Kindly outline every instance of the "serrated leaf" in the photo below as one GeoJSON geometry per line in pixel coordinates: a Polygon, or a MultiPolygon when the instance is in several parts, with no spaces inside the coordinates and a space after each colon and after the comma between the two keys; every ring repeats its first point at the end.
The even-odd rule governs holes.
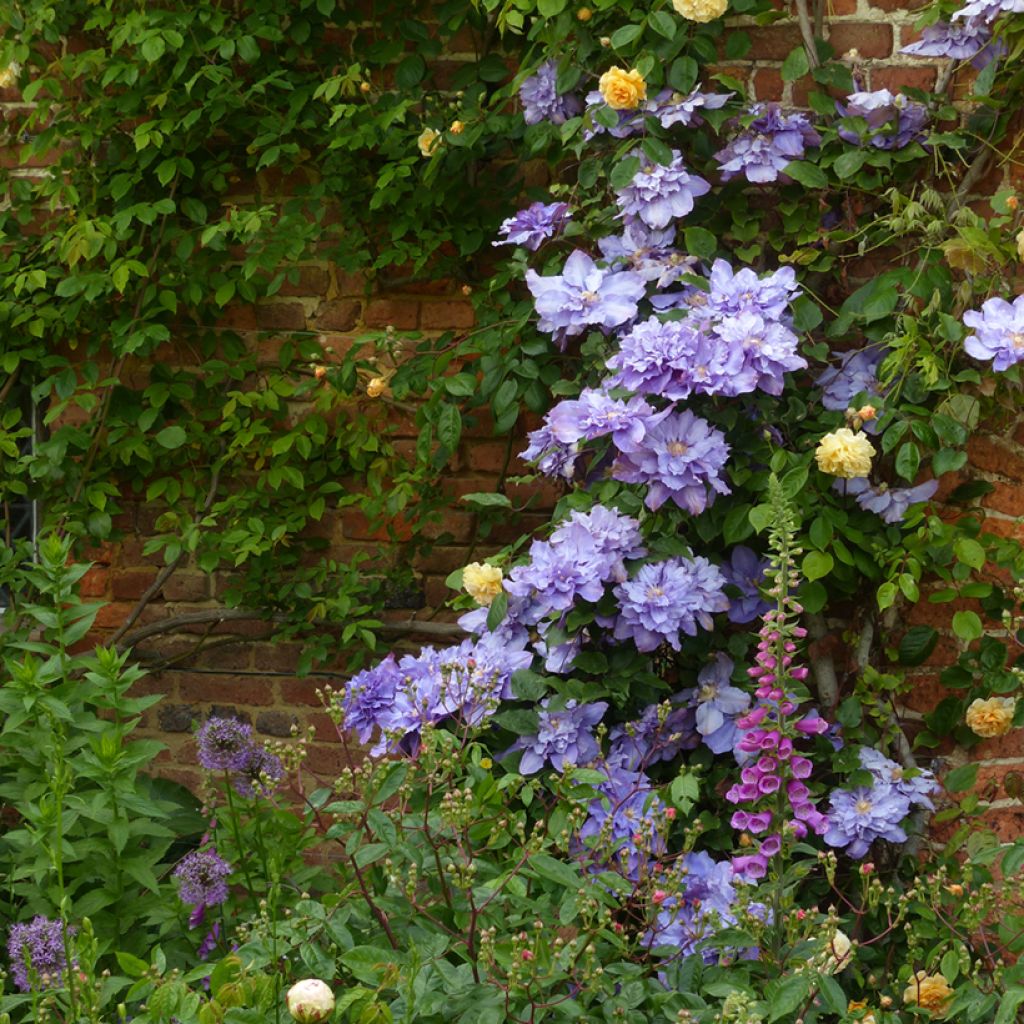
{"type": "Polygon", "coordinates": [[[781,75],[784,82],[792,82],[809,73],[810,69],[807,53],[804,47],[800,45],[791,50],[782,64],[781,75]]]}

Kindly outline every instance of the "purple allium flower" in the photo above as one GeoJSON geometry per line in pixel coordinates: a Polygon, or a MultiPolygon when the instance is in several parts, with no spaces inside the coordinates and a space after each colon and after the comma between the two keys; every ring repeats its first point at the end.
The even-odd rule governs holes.
{"type": "Polygon", "coordinates": [[[608,361],[608,368],[617,371],[606,383],[610,386],[621,386],[642,394],[655,394],[674,401],[687,398],[696,393],[736,395],[755,389],[758,374],[746,365],[742,349],[724,345],[716,335],[703,329],[704,324],[696,317],[663,323],[654,316],[634,327],[619,340],[620,349],[608,361]]]}
{"type": "Polygon", "coordinates": [[[564,771],[567,765],[574,766],[590,763],[599,755],[599,748],[592,731],[608,708],[607,702],[580,705],[574,700],[567,701],[564,709],[548,711],[550,699],[543,699],[540,705],[538,731],[536,735],[521,737],[510,749],[523,751],[519,767],[520,774],[533,774],[543,769],[547,762],[556,771],[564,771]]]}
{"type": "Polygon", "coordinates": [[[715,259],[709,278],[710,289],[706,299],[707,308],[718,315],[731,316],[746,313],[756,314],[766,320],[783,321],[789,314],[790,303],[802,292],[792,267],[783,267],[760,278],[753,269],[745,267],[735,271],[725,259],[715,259]]]}
{"type": "Polygon", "coordinates": [[[576,462],[580,453],[578,444],[566,445],[556,440],[548,426],[544,426],[528,433],[529,446],[518,456],[525,462],[535,462],[538,470],[544,475],[558,478],[571,479],[574,475],[576,462]]]}
{"type": "Polygon", "coordinates": [[[750,111],[755,119],[715,155],[725,182],[742,173],[751,183],[764,183],[776,181],[789,163],[803,158],[807,147],[820,145],[820,137],[804,113],[782,114],[778,104],[754,104],[750,111]]]}
{"type": "Polygon", "coordinates": [[[835,480],[832,488],[842,495],[855,497],[857,504],[863,509],[879,515],[885,523],[894,524],[903,521],[910,507],[915,504],[929,500],[937,491],[939,484],[938,480],[930,480],[911,488],[891,488],[883,482],[876,485],[871,485],[865,477],[847,480],[835,480]]]}
{"type": "Polygon", "coordinates": [[[887,391],[877,379],[877,371],[885,355],[879,348],[869,348],[841,354],[838,366],[829,367],[819,374],[816,384],[823,389],[822,406],[831,411],[846,411],[860,396],[866,401],[880,401],[887,391]]]}
{"type": "MultiPolygon", "coordinates": [[[[61,920],[51,920],[39,914],[30,922],[17,923],[11,926],[8,941],[8,952],[14,983],[21,992],[29,992],[33,989],[30,971],[42,989],[60,986],[67,965],[64,936],[65,926],[61,920]]],[[[68,935],[74,934],[75,928],[67,927],[68,935]]]]}
{"type": "Polygon", "coordinates": [[[925,136],[924,128],[929,118],[928,109],[922,104],[909,100],[901,94],[896,96],[886,88],[869,92],[854,92],[848,96],[845,104],[836,103],[837,111],[841,118],[861,118],[867,123],[867,129],[862,132],[840,123],[838,133],[843,140],[855,144],[862,145],[866,142],[876,148],[886,150],[901,149],[913,142],[923,140],[925,136]]]}
{"type": "Polygon", "coordinates": [[[715,862],[705,851],[685,854],[682,863],[684,890],[682,897],[672,896],[663,903],[656,919],[655,926],[644,940],[648,948],[675,947],[683,957],[700,952],[706,963],[713,963],[719,954],[709,947],[698,951],[698,946],[714,936],[716,932],[737,924],[733,906],[736,898],[732,866],[727,862],[715,862]]]}
{"type": "Polygon", "coordinates": [[[213,850],[197,850],[189,853],[179,862],[172,875],[179,881],[179,896],[183,903],[199,908],[221,904],[228,899],[229,892],[226,880],[231,874],[231,867],[213,850]]]}
{"type": "Polygon", "coordinates": [[[911,806],[921,806],[934,811],[934,805],[930,797],[940,789],[933,773],[926,770],[917,770],[913,777],[908,778],[905,769],[898,763],[889,759],[876,749],[863,747],[859,754],[862,767],[871,773],[876,782],[891,786],[899,794],[907,799],[911,806]]]}
{"type": "Polygon", "coordinates": [[[646,869],[650,858],[659,856],[667,849],[664,836],[657,826],[664,815],[665,806],[655,794],[650,779],[644,774],[620,765],[604,765],[601,769],[607,773],[607,780],[596,787],[602,796],[589,804],[589,816],[580,830],[579,837],[582,847],[603,864],[610,863],[626,877],[636,881],[646,869]]]}
{"type": "Polygon", "coordinates": [[[992,360],[993,370],[1003,372],[1024,359],[1024,294],[1016,298],[1012,304],[1001,298],[992,298],[983,303],[980,311],[969,311],[964,314],[964,325],[976,332],[965,337],[964,350],[978,360],[992,360]]]}
{"type": "Polygon", "coordinates": [[[901,52],[921,57],[942,57],[958,60],[969,60],[980,71],[1006,50],[1003,42],[992,44],[992,30],[982,17],[970,17],[963,21],[952,22],[940,21],[924,29],[920,40],[902,48],[901,52]]]}
{"type": "Polygon", "coordinates": [[[737,730],[735,719],[749,709],[751,702],[750,695],[730,684],[734,663],[729,656],[721,652],[699,672],[693,696],[696,706],[696,727],[707,747],[714,753],[724,753],[733,749],[737,730]]]}
{"type": "Polygon", "coordinates": [[[843,848],[850,857],[857,859],[863,857],[876,839],[884,839],[890,842],[905,842],[907,837],[900,824],[910,812],[910,801],[894,787],[883,783],[877,783],[871,787],[862,787],[849,791],[839,789],[832,791],[828,816],[829,826],[824,834],[824,841],[834,847],[843,848]]]}
{"type": "Polygon", "coordinates": [[[248,761],[253,747],[252,730],[250,725],[234,718],[220,717],[210,717],[200,728],[196,736],[199,764],[208,771],[243,771],[248,761]]]}
{"type": "Polygon", "coordinates": [[[727,583],[737,588],[741,592],[738,598],[730,598],[730,604],[727,615],[731,622],[741,624],[750,622],[764,614],[771,607],[762,596],[760,588],[763,582],[765,573],[770,564],[768,560],[760,557],[749,547],[737,544],[732,550],[730,561],[720,568],[727,583]]]}
{"type": "Polygon", "coordinates": [[[379,724],[381,714],[393,704],[396,690],[404,679],[393,654],[389,654],[382,661],[372,668],[363,671],[352,677],[346,684],[340,700],[345,727],[355,732],[360,743],[366,744],[379,724]]]}
{"type": "Polygon", "coordinates": [[[504,221],[499,228],[499,234],[505,236],[493,242],[493,246],[506,245],[522,246],[532,251],[538,250],[545,240],[560,233],[572,215],[567,204],[562,202],[549,204],[535,202],[504,221]]]}
{"type": "Polygon", "coordinates": [[[540,318],[539,329],[557,335],[560,341],[584,331],[587,326],[597,326],[609,331],[636,316],[638,303],[645,293],[645,282],[641,276],[630,271],[611,272],[600,269],[584,251],[576,250],[567,259],[561,275],[541,276],[531,269],[526,271],[526,283],[535,300],[535,306],[540,318]]]}
{"type": "Polygon", "coordinates": [[[261,744],[254,744],[250,751],[249,757],[244,766],[233,775],[232,783],[236,791],[244,798],[251,798],[257,796],[269,796],[284,776],[284,767],[279,757],[267,750],[261,744]]]}
{"type": "Polygon", "coordinates": [[[734,94],[730,92],[722,94],[701,92],[697,86],[688,95],[667,89],[660,92],[653,99],[648,101],[646,108],[648,114],[657,118],[663,128],[668,129],[676,125],[695,127],[704,122],[699,113],[700,109],[714,110],[723,107],[734,94]]]}
{"type": "Polygon", "coordinates": [[[978,19],[987,24],[990,24],[1003,13],[1024,13],[1024,0],[973,0],[952,15],[952,21],[978,19]]]}
{"type": "Polygon", "coordinates": [[[704,420],[687,410],[668,416],[646,432],[642,446],[637,451],[621,453],[613,467],[612,477],[623,482],[649,485],[645,503],[650,509],[658,509],[668,498],[694,515],[701,513],[713,500],[715,494],[727,494],[731,491],[719,475],[728,459],[729,447],[723,434],[704,420]]]}
{"type": "Polygon", "coordinates": [[[673,705],[666,711],[662,705],[649,704],[639,719],[613,727],[609,735],[610,743],[609,764],[620,765],[635,772],[658,762],[672,760],[683,750],[690,750],[699,745],[700,737],[696,728],[696,716],[693,708],[681,702],[686,700],[686,694],[680,694],[671,700],[673,705]]]}
{"type": "Polygon", "coordinates": [[[710,185],[705,179],[687,172],[680,151],[672,150],[672,162],[666,165],[652,163],[641,153],[633,154],[639,157],[641,165],[629,184],[617,194],[617,204],[626,218],[637,217],[648,226],[656,229],[665,228],[674,219],[686,216],[693,210],[695,198],[710,192],[710,185]]]}
{"type": "Polygon", "coordinates": [[[719,570],[706,559],[699,556],[692,559],[680,558],[644,565],[633,579],[616,587],[614,593],[620,604],[620,614],[616,620],[614,634],[617,640],[632,639],[641,652],[653,651],[663,642],[667,642],[677,651],[681,649],[680,633],[695,637],[699,627],[709,630],[713,628],[712,613],[726,611],[729,601],[722,591],[725,581],[719,570]]]}
{"type": "Polygon", "coordinates": [[[559,93],[557,87],[557,76],[558,68],[556,60],[548,60],[538,67],[534,74],[523,81],[520,87],[519,95],[523,108],[524,121],[528,124],[535,124],[546,120],[558,126],[582,112],[582,106],[578,97],[570,93],[559,93]]]}
{"type": "Polygon", "coordinates": [[[642,443],[647,432],[667,415],[667,411],[658,413],[642,398],[632,398],[627,401],[612,398],[604,391],[597,389],[585,389],[577,399],[563,400],[546,415],[545,421],[556,441],[569,445],[611,434],[615,445],[621,451],[635,451],[642,443]]]}
{"type": "Polygon", "coordinates": [[[726,348],[742,351],[746,367],[756,375],[756,386],[767,393],[776,396],[781,395],[784,387],[784,374],[807,366],[806,360],[797,353],[798,338],[792,330],[780,323],[767,320],[754,313],[744,313],[724,319],[714,329],[726,348]]]}

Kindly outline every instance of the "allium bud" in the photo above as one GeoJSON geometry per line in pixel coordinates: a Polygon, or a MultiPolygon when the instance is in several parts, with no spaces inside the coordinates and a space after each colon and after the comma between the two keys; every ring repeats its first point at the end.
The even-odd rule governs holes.
{"type": "Polygon", "coordinates": [[[326,983],[318,979],[305,979],[298,982],[289,989],[286,999],[289,1012],[294,1020],[302,1024],[317,1024],[328,1019],[334,1011],[335,999],[332,991],[326,983]]]}

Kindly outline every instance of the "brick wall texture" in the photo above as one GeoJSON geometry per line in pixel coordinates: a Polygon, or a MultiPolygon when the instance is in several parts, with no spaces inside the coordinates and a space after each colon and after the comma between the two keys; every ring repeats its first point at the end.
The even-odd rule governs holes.
{"type": "MultiPolygon", "coordinates": [[[[267,624],[248,621],[196,626],[194,634],[153,640],[149,647],[164,658],[180,655],[181,660],[146,678],[139,689],[165,697],[147,716],[146,729],[168,745],[160,759],[162,772],[191,786],[196,783],[191,732],[209,712],[241,714],[266,737],[287,737],[294,727],[312,730],[310,766],[314,773],[330,779],[347,757],[317,696],[318,688],[343,681],[343,664],[303,678],[295,674],[298,646],[271,641],[267,624]],[[200,635],[207,637],[197,654],[194,647],[200,635]]],[[[325,346],[343,346],[363,331],[387,327],[430,334],[471,328],[474,316],[471,301],[454,285],[433,282],[429,287],[378,282],[369,290],[361,276],[342,272],[323,262],[303,265],[298,283],[286,285],[273,301],[229,311],[229,324],[239,331],[302,330],[319,331],[325,346]]],[[[897,0],[829,0],[825,36],[837,54],[849,54],[863,89],[933,88],[946,63],[902,56],[899,49],[917,38],[914,13],[897,0]]],[[[475,545],[475,516],[454,502],[461,493],[493,490],[506,458],[507,441],[480,433],[465,437],[448,478],[453,503],[438,531],[454,538],[418,561],[427,608],[389,612],[398,621],[411,615],[444,623],[454,617],[440,608],[450,595],[443,581],[449,572],[494,549],[475,545]]],[[[96,565],[84,581],[86,596],[109,602],[97,623],[101,635],[121,623],[158,572],[160,563],[141,554],[156,512],[140,505],[121,523],[126,539],[91,553],[96,565]]],[[[991,434],[980,430],[970,443],[971,462],[943,491],[970,477],[981,477],[995,486],[985,500],[988,532],[1024,536],[1024,418],[991,434]]],[[[782,82],[782,62],[802,40],[795,18],[783,10],[784,18],[760,28],[748,18],[733,18],[730,27],[747,33],[751,44],[741,60],[723,60],[716,70],[743,81],[752,98],[804,105],[811,81],[782,82]]],[[[1002,784],[1009,771],[1024,771],[1024,741],[1016,734],[978,746],[983,784],[991,787],[994,821],[1005,835],[1020,834],[1024,806],[1008,797],[1002,784]]],[[[912,719],[942,698],[938,669],[956,658],[958,643],[947,626],[952,607],[923,602],[910,611],[909,622],[935,624],[943,634],[929,663],[911,671],[914,687],[904,712],[912,719]]],[[[138,624],[216,606],[225,581],[186,567],[174,574],[138,624]]],[[[324,517],[333,555],[345,559],[358,550],[377,551],[380,543],[357,513],[324,517]]],[[[544,521],[555,495],[541,491],[530,513],[487,541],[499,544],[544,521]]],[[[979,191],[990,192],[1017,169],[1010,165],[997,168],[979,191]]],[[[0,90],[0,107],[17,107],[18,97],[0,90]]],[[[425,637],[405,633],[400,642],[412,645],[425,637]]],[[[964,82],[952,82],[953,95],[962,93],[964,82]]]]}

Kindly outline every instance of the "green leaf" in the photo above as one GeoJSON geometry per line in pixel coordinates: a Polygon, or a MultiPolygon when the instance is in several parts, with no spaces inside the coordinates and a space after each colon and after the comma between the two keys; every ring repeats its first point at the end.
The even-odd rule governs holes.
{"type": "Polygon", "coordinates": [[[952,621],[952,627],[956,636],[965,641],[970,642],[979,638],[983,635],[984,631],[980,617],[973,611],[967,610],[955,612],[952,621]]]}
{"type": "Polygon", "coordinates": [[[484,508],[512,508],[512,503],[508,496],[504,494],[495,492],[474,492],[462,496],[460,500],[465,503],[484,508]]]}
{"type": "Polygon", "coordinates": [[[839,156],[834,163],[833,168],[837,176],[842,179],[850,178],[862,168],[867,158],[867,151],[860,149],[853,149],[839,156]]]}
{"type": "Polygon", "coordinates": [[[911,667],[920,665],[925,662],[935,649],[938,639],[938,633],[936,629],[930,626],[912,626],[901,639],[899,647],[899,656],[900,664],[911,667]]]}
{"type": "Polygon", "coordinates": [[[167,427],[160,431],[156,436],[156,441],[162,446],[170,450],[180,448],[185,442],[187,438],[186,431],[181,427],[176,425],[167,427]]]}
{"type": "Polygon", "coordinates": [[[551,18],[555,17],[565,9],[568,0],[538,0],[537,8],[542,17],[547,18],[551,18]]]}
{"type": "Polygon", "coordinates": [[[944,448],[937,451],[932,458],[932,465],[933,473],[937,477],[949,472],[954,472],[962,468],[968,461],[967,452],[944,448]]]}
{"type": "Polygon", "coordinates": [[[401,61],[395,70],[395,83],[401,90],[410,90],[416,87],[422,79],[426,71],[426,65],[423,57],[418,54],[412,54],[401,61]]]}
{"type": "Polygon", "coordinates": [[[638,38],[643,33],[643,26],[638,24],[628,24],[621,27],[612,34],[611,39],[611,46],[616,49],[626,46],[638,38]]]}
{"type": "Polygon", "coordinates": [[[705,259],[709,259],[715,255],[718,245],[716,237],[712,232],[700,227],[687,227],[684,232],[685,245],[688,252],[692,255],[705,259]]]}
{"type": "Polygon", "coordinates": [[[620,189],[627,187],[640,168],[640,161],[638,157],[628,157],[619,161],[612,169],[609,180],[613,188],[620,189]]]}
{"type": "Polygon", "coordinates": [[[781,73],[784,82],[792,82],[809,73],[810,67],[806,51],[804,47],[800,45],[791,50],[782,64],[781,73]]]}
{"type": "Polygon", "coordinates": [[[119,951],[115,953],[118,964],[125,974],[132,978],[140,978],[148,973],[150,966],[147,962],[129,953],[119,951]]]}
{"type": "Polygon", "coordinates": [[[986,557],[985,551],[982,545],[973,539],[966,537],[959,537],[954,544],[954,550],[957,560],[975,569],[981,569],[985,565],[986,557]]]}
{"type": "Polygon", "coordinates": [[[805,161],[792,161],[784,169],[784,173],[794,180],[810,188],[818,189],[827,187],[828,179],[824,172],[815,164],[805,161]]]}
{"type": "Polygon", "coordinates": [[[993,1024],[1013,1024],[1018,1018],[1018,1010],[1024,1002],[1024,987],[1012,986],[1005,991],[1000,1001],[998,1009],[993,1020],[993,1024]]]}
{"type": "Polygon", "coordinates": [[[437,421],[437,433],[440,443],[448,452],[453,453],[457,450],[462,432],[462,418],[458,407],[452,404],[444,404],[437,421]]]}
{"type": "Polygon", "coordinates": [[[529,866],[541,877],[574,891],[580,887],[581,877],[577,869],[565,862],[556,859],[547,854],[541,853],[536,853],[529,858],[529,866]]]}
{"type": "Polygon", "coordinates": [[[876,597],[877,603],[880,610],[884,610],[889,607],[894,603],[898,593],[897,585],[890,581],[882,584],[878,587],[876,597]]]}
{"type": "Polygon", "coordinates": [[[962,792],[970,789],[975,785],[979,766],[975,763],[960,766],[947,774],[943,779],[944,786],[951,792],[962,792]]]}
{"type": "Polygon", "coordinates": [[[665,11],[658,11],[651,13],[648,17],[648,22],[653,29],[668,40],[672,40],[675,36],[678,24],[677,20],[665,11]]]}
{"type": "Polygon", "coordinates": [[[829,553],[818,551],[811,551],[804,557],[801,568],[803,576],[810,581],[819,579],[831,572],[834,566],[834,559],[829,553]]]}
{"type": "Polygon", "coordinates": [[[796,1011],[807,999],[810,993],[811,985],[811,979],[806,973],[787,977],[778,982],[772,982],[766,988],[766,999],[769,1009],[769,1024],[782,1018],[796,1011]]]}
{"type": "Polygon", "coordinates": [[[916,444],[908,441],[902,445],[896,457],[895,464],[897,473],[911,484],[917,476],[920,464],[920,452],[916,444]]]}
{"type": "Polygon", "coordinates": [[[504,619],[507,612],[508,604],[508,594],[502,589],[494,598],[489,608],[486,622],[488,631],[494,632],[500,625],[504,619]]]}

